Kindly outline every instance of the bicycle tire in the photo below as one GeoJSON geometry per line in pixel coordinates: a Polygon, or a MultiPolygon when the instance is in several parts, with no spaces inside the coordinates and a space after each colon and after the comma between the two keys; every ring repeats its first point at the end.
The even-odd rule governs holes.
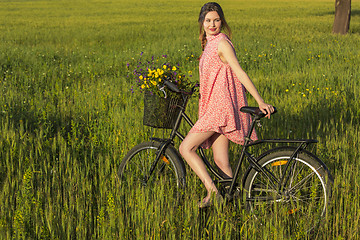
{"type": "Polygon", "coordinates": [[[326,215],[326,211],[330,198],[333,179],[326,165],[314,155],[307,151],[303,150],[292,159],[285,173],[286,166],[295,150],[293,147],[284,147],[273,149],[259,157],[258,164],[270,172],[279,180],[285,175],[284,179],[288,179],[279,192],[279,184],[272,185],[264,173],[258,171],[253,168],[249,169],[244,182],[244,192],[246,196],[246,204],[249,210],[256,216],[271,214],[276,214],[278,219],[282,219],[283,223],[287,225],[291,232],[295,230],[299,232],[306,233],[312,232],[318,225],[321,219],[326,215]]]}
{"type": "Polygon", "coordinates": [[[143,193],[146,192],[147,200],[156,200],[157,196],[178,198],[182,193],[181,189],[184,189],[186,184],[185,182],[186,170],[183,162],[179,154],[173,146],[169,145],[166,150],[164,155],[161,156],[151,176],[147,176],[150,170],[151,166],[162,143],[157,141],[153,141],[149,142],[144,142],[132,148],[123,159],[118,170],[118,174],[120,181],[120,186],[126,195],[138,190],[143,193]],[[145,184],[144,180],[145,176],[148,180],[145,184]]]}

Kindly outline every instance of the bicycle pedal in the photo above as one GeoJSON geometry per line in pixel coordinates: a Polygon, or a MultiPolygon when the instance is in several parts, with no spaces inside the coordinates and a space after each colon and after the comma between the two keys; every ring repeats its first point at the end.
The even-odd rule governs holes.
{"type": "Polygon", "coordinates": [[[231,200],[240,196],[241,196],[241,188],[239,186],[235,186],[234,191],[233,189],[233,194],[229,194],[228,191],[231,185],[230,184],[225,186],[224,185],[223,190],[224,194],[227,199],[231,200]]]}

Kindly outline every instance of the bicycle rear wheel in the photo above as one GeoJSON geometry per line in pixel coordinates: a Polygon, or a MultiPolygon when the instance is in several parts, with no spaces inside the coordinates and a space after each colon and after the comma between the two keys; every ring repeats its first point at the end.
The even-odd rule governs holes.
{"type": "Polygon", "coordinates": [[[173,147],[169,145],[164,154],[161,155],[157,163],[154,163],[157,155],[161,146],[160,142],[152,141],[154,142],[145,142],[138,145],[131,149],[121,162],[118,173],[121,189],[126,195],[131,196],[132,199],[137,198],[139,194],[146,196],[146,200],[149,201],[155,200],[159,197],[169,199],[170,197],[174,198],[178,197],[181,192],[180,190],[185,187],[185,168],[179,155],[173,147]],[[154,169],[152,173],[149,172],[153,164],[154,165],[154,169]]]}
{"type": "Polygon", "coordinates": [[[244,187],[246,196],[246,202],[249,209],[257,216],[265,216],[268,214],[274,214],[286,224],[290,231],[296,231],[308,233],[314,229],[326,213],[326,208],[330,198],[332,178],[326,166],[316,157],[307,151],[303,151],[292,159],[291,158],[295,148],[287,147],[272,150],[262,156],[258,162],[271,177],[267,177],[264,173],[257,171],[253,168],[249,171],[245,181],[244,187]],[[281,179],[284,179],[282,184],[280,184],[281,179]]]}

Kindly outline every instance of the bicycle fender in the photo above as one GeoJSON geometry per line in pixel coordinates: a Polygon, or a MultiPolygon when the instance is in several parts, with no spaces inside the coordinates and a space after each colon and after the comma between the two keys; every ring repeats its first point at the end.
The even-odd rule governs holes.
{"type": "Polygon", "coordinates": [[[177,149],[172,145],[169,145],[168,148],[171,151],[179,158],[177,159],[180,167],[184,174],[184,178],[186,175],[186,169],[184,161],[181,155],[177,149]]]}
{"type": "MultiPolygon", "coordinates": [[[[186,185],[186,169],[184,161],[181,155],[178,150],[173,146],[175,145],[170,144],[167,146],[167,150],[171,152],[172,152],[173,155],[176,156],[177,159],[175,160],[178,162],[178,166],[180,169],[181,172],[182,170],[183,175],[181,178],[181,185],[182,183],[184,188],[186,185]]],[[[151,138],[152,143],[153,142],[157,142],[161,144],[164,143],[165,140],[164,139],[156,138],[151,138]]]]}
{"type": "Polygon", "coordinates": [[[181,183],[185,189],[186,185],[186,169],[184,161],[181,155],[177,149],[172,145],[170,145],[169,148],[172,152],[178,156],[178,157],[177,161],[178,159],[179,166],[183,173],[183,175],[181,179],[181,183]]]}

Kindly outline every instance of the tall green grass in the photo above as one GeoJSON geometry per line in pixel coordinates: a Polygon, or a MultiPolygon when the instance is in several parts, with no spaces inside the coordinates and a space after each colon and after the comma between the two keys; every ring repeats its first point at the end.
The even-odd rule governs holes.
{"type": "MultiPolygon", "coordinates": [[[[233,40],[240,63],[252,79],[266,101],[275,105],[279,111],[271,120],[263,120],[264,127],[258,132],[261,137],[315,138],[320,142],[312,149],[329,167],[335,178],[333,196],[328,215],[315,235],[307,235],[300,229],[289,230],[284,221],[276,216],[264,216],[265,221],[258,221],[245,211],[243,204],[226,206],[222,209],[197,210],[197,202],[205,193],[201,183],[189,169],[184,203],[165,202],[163,194],[154,202],[146,201],[146,191],[125,194],[121,191],[116,173],[121,159],[130,148],[152,136],[163,136],[163,132],[142,126],[142,96],[130,92],[132,85],[126,75],[126,63],[143,52],[145,57],[163,54],[193,70],[197,78],[197,63],[185,60],[189,54],[200,55],[201,51],[197,37],[197,17],[203,2],[199,1],[80,1],[66,1],[0,1],[0,92],[0,234],[2,239],[133,239],[137,238],[158,239],[357,239],[359,234],[360,200],[358,157],[360,108],[359,103],[360,51],[358,47],[360,30],[359,3],[353,1],[350,33],[346,36],[331,35],[331,30],[334,14],[334,2],[325,0],[307,1],[220,1],[233,32],[233,40]]],[[[189,114],[195,119],[197,115],[197,105],[195,97],[188,106],[189,114]]],[[[239,149],[234,143],[231,147],[231,156],[236,156],[239,149]]],[[[255,101],[249,95],[249,104],[254,105],[255,101]]]]}

